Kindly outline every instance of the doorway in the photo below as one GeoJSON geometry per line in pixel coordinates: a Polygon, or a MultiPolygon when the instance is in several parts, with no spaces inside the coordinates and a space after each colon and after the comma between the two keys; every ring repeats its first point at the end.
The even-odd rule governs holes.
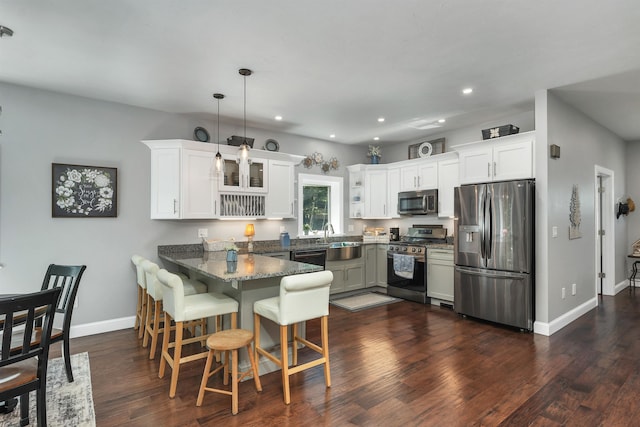
{"type": "Polygon", "coordinates": [[[595,201],[594,205],[595,229],[595,281],[596,295],[615,295],[615,243],[614,214],[614,197],[613,193],[614,183],[614,171],[596,165],[594,177],[595,201]]]}

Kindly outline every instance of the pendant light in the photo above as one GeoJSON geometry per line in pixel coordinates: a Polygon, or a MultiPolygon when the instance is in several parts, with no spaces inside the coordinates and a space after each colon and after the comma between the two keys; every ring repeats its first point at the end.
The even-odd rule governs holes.
{"type": "Polygon", "coordinates": [[[220,144],[220,139],[219,135],[220,131],[220,100],[224,99],[225,95],[218,93],[214,93],[213,96],[217,101],[217,138],[218,150],[215,156],[215,170],[217,174],[222,175],[224,174],[225,164],[223,160],[219,150],[220,144]]]}
{"type": "Polygon", "coordinates": [[[239,155],[242,160],[248,160],[250,146],[247,144],[246,135],[246,77],[251,75],[252,71],[250,69],[242,68],[239,70],[239,74],[243,76],[244,84],[244,134],[243,141],[239,149],[239,155]]]}

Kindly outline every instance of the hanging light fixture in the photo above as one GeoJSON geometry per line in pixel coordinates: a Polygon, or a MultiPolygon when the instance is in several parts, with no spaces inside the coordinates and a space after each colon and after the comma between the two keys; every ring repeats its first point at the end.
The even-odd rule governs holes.
{"type": "Polygon", "coordinates": [[[239,149],[239,155],[242,160],[248,159],[250,146],[247,144],[246,131],[246,77],[251,75],[252,71],[250,69],[242,68],[239,70],[239,74],[243,76],[244,84],[244,130],[243,141],[239,149]]]}
{"type": "Polygon", "coordinates": [[[214,93],[213,96],[217,101],[217,138],[218,150],[215,156],[215,170],[217,174],[222,175],[224,174],[225,165],[219,150],[220,144],[220,136],[219,138],[220,130],[220,100],[224,99],[225,95],[218,93],[214,93]]]}

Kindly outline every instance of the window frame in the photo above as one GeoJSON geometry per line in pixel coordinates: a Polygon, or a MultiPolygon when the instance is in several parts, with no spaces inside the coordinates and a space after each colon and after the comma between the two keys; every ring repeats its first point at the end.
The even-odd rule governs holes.
{"type": "Polygon", "coordinates": [[[305,236],[303,230],[304,221],[303,212],[304,203],[303,190],[304,186],[326,186],[331,188],[330,193],[330,218],[329,222],[332,224],[335,234],[343,234],[344,202],[343,198],[344,188],[343,184],[344,180],[343,177],[309,174],[304,174],[300,173],[298,176],[298,201],[297,214],[298,220],[297,233],[299,238],[310,237],[318,237],[320,234],[305,236]]]}

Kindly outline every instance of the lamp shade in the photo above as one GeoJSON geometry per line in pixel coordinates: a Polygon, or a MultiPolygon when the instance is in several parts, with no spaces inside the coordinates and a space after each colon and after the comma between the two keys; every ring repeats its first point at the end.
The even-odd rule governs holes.
{"type": "Polygon", "coordinates": [[[254,236],[255,234],[254,224],[247,224],[245,230],[244,235],[247,236],[254,236]]]}

